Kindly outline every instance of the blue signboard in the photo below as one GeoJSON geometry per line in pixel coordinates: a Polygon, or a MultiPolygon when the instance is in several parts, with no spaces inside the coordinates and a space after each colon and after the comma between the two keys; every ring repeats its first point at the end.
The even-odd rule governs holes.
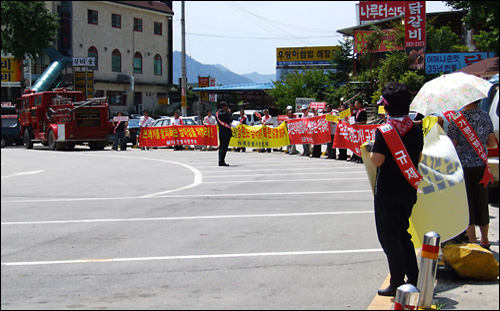
{"type": "Polygon", "coordinates": [[[494,57],[496,53],[486,52],[460,52],[456,53],[429,53],[425,55],[425,68],[426,74],[445,73],[451,73],[472,64],[487,58],[494,57]]]}

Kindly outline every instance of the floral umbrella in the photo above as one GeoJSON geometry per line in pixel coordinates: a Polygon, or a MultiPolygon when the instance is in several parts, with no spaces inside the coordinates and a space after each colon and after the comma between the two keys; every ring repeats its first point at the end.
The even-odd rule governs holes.
{"type": "Polygon", "coordinates": [[[489,82],[476,76],[459,72],[454,73],[445,74],[424,84],[410,105],[410,110],[415,110],[425,115],[436,114],[451,110],[457,110],[468,104],[481,99],[487,97],[490,89],[494,85],[489,82]]]}

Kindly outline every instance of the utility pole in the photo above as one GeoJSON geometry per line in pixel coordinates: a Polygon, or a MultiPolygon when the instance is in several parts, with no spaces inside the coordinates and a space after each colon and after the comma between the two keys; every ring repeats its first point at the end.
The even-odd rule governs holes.
{"type": "Polygon", "coordinates": [[[187,86],[186,67],[185,44],[185,1],[181,1],[181,25],[182,49],[181,53],[182,57],[182,67],[181,90],[181,115],[186,118],[187,114],[187,86]]]}

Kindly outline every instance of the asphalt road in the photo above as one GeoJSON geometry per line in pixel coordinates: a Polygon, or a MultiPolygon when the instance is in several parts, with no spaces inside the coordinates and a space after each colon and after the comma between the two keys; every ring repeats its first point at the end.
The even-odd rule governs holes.
{"type": "Polygon", "coordinates": [[[37,144],[33,151],[17,147],[1,148],[1,309],[329,309],[367,309],[388,274],[387,263],[376,236],[371,191],[363,165],[341,161],[290,156],[284,153],[228,152],[226,160],[230,167],[217,167],[217,152],[129,149],[123,153],[111,150],[95,151],[80,146],[73,151],[51,151],[37,144]]]}

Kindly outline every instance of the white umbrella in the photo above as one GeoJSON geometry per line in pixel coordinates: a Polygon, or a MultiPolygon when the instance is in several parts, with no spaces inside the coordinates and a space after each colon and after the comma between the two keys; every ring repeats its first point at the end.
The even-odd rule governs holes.
{"type": "Polygon", "coordinates": [[[415,97],[410,106],[410,110],[415,110],[425,115],[429,115],[433,113],[439,114],[445,111],[453,110],[457,110],[466,105],[488,96],[489,91],[493,85],[489,82],[476,76],[459,72],[454,73],[445,74],[424,84],[415,97]]]}

